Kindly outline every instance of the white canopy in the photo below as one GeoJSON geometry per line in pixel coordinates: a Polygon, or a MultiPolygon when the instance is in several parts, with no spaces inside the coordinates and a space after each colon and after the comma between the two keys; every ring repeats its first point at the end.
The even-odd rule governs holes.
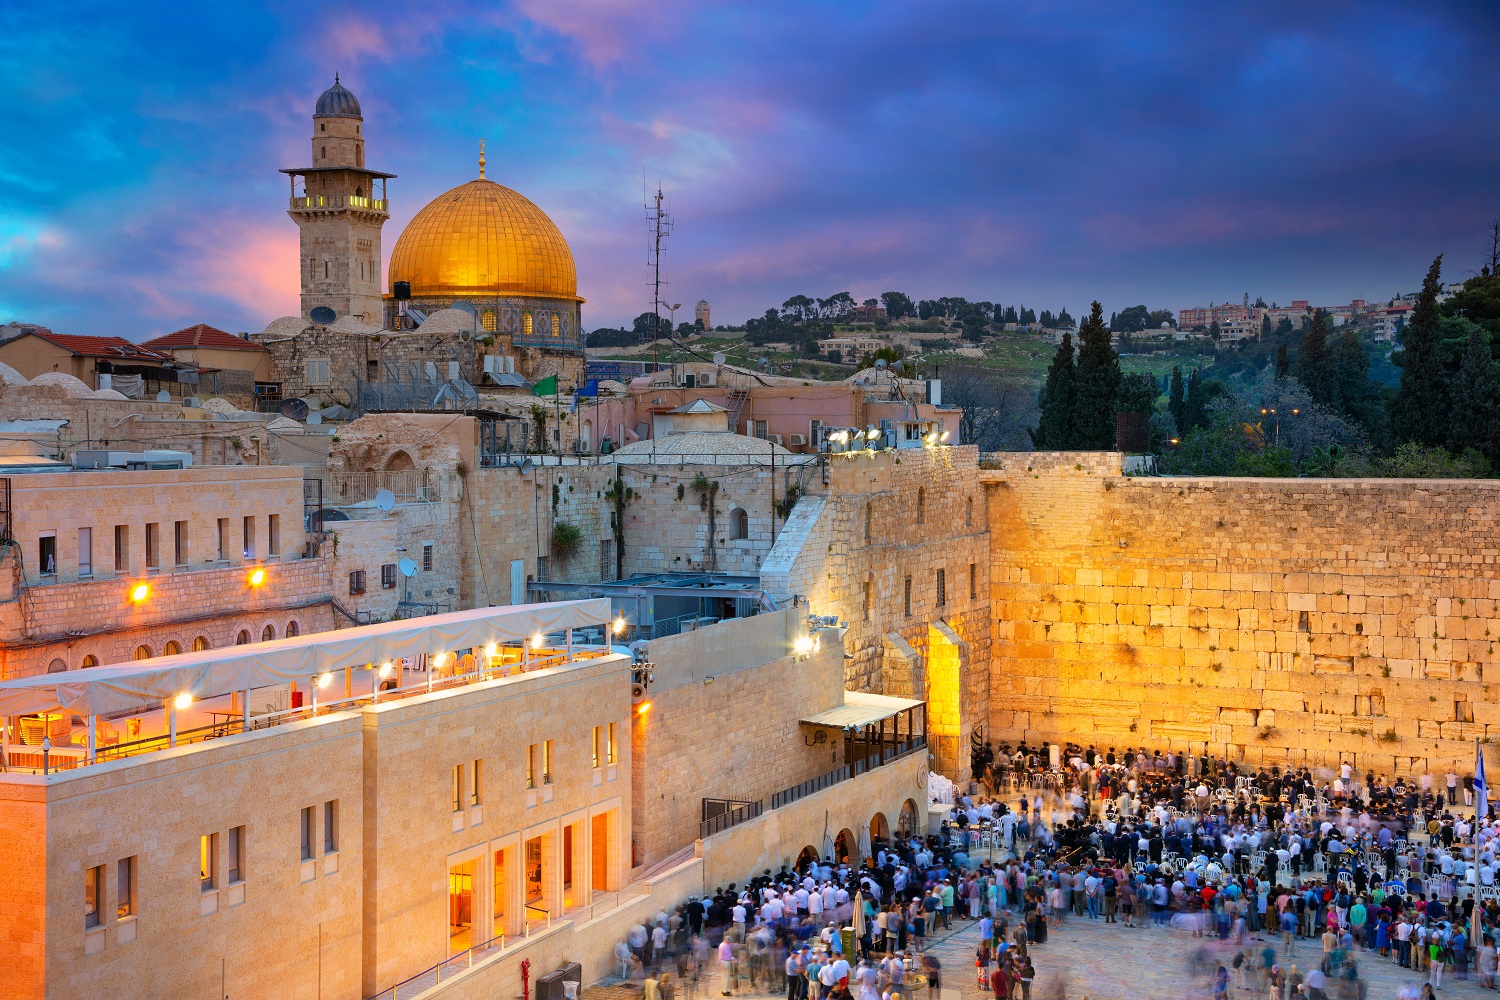
{"type": "Polygon", "coordinates": [[[490,643],[523,641],[536,634],[604,624],[612,618],[609,599],[594,599],[485,608],[363,626],[218,649],[16,679],[0,682],[0,715],[21,715],[60,709],[79,715],[122,713],[161,703],[184,692],[200,699],[307,678],[327,671],[432,653],[482,647],[490,643]]]}

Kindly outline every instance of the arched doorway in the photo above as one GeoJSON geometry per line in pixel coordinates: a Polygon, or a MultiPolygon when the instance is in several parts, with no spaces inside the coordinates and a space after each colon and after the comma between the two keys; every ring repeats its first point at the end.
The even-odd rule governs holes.
{"type": "Polygon", "coordinates": [[[811,862],[815,862],[819,860],[819,853],[812,845],[806,845],[800,852],[794,866],[794,870],[799,871],[804,871],[807,865],[811,862]]]}
{"type": "Polygon", "coordinates": [[[593,421],[589,419],[585,419],[582,424],[581,437],[581,442],[583,450],[587,452],[592,452],[593,426],[593,421]]]}
{"type": "Polygon", "coordinates": [[[47,669],[47,673],[53,673],[62,672],[67,670],[67,664],[65,660],[61,658],[54,658],[49,663],[47,669]]]}
{"type": "Polygon", "coordinates": [[[889,840],[890,834],[888,820],[882,812],[876,812],[870,822],[870,835],[872,843],[876,843],[889,840]]]}
{"type": "Polygon", "coordinates": [[[898,821],[898,830],[902,836],[912,836],[919,832],[917,828],[918,818],[917,805],[914,800],[908,799],[902,806],[898,821]]]}
{"type": "Polygon", "coordinates": [[[843,863],[847,860],[849,864],[857,866],[859,862],[859,847],[854,833],[846,828],[839,832],[834,842],[835,850],[834,860],[838,863],[843,863]]]}

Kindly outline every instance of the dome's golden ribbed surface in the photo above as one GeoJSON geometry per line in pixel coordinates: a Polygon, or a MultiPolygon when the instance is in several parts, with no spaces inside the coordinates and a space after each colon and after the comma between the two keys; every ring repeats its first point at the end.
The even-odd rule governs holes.
{"type": "Polygon", "coordinates": [[[562,234],[549,217],[523,195],[483,177],[457,187],[428,203],[399,236],[390,258],[389,281],[410,281],[412,297],[496,295],[533,296],[577,299],[575,261],[562,234]]]}

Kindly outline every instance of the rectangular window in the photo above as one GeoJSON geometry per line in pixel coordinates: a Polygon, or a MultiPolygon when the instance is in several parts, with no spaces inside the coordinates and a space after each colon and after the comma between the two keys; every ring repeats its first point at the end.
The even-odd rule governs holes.
{"type": "Polygon", "coordinates": [[[756,420],[752,422],[753,426],[753,437],[764,440],[767,436],[767,421],[763,420],[756,420]]]}
{"type": "Polygon", "coordinates": [[[971,563],[969,566],[969,596],[970,600],[977,600],[977,564],[971,563]]]}
{"type": "Polygon", "coordinates": [[[912,591],[912,578],[907,576],[904,580],[904,612],[905,616],[910,617],[912,613],[912,601],[911,597],[912,591]]]}
{"type": "Polygon", "coordinates": [[[432,571],[434,562],[434,544],[430,542],[423,543],[422,556],[422,568],[424,572],[428,572],[432,571]]]}
{"type": "MultiPolygon", "coordinates": [[[[228,518],[218,518],[216,522],[216,532],[217,536],[216,549],[216,559],[221,562],[227,560],[227,553],[229,549],[228,536],[228,518]]],[[[179,557],[179,563],[183,562],[179,557]]]]}
{"type": "Polygon", "coordinates": [[[44,531],[39,534],[38,561],[38,572],[44,576],[56,575],[56,540],[55,531],[44,531]]]}
{"type": "Polygon", "coordinates": [[[532,744],[527,746],[526,759],[526,769],[525,773],[527,790],[536,788],[536,766],[537,744],[532,744]]]}
{"type": "Polygon", "coordinates": [[[245,826],[233,827],[228,833],[227,856],[227,881],[232,884],[244,880],[245,826]]]}
{"type": "Polygon", "coordinates": [[[873,583],[866,580],[863,584],[863,621],[869,621],[871,616],[873,593],[873,583]]]}
{"type": "Polygon", "coordinates": [[[159,523],[146,523],[145,529],[146,565],[148,569],[158,569],[160,565],[159,523]]]}
{"type": "Polygon", "coordinates": [[[338,819],[338,800],[330,800],[324,803],[323,817],[324,819],[323,834],[324,855],[336,853],[338,849],[339,826],[338,819]]]}
{"type": "Polygon", "coordinates": [[[306,383],[310,386],[324,386],[330,383],[330,359],[306,359],[305,366],[306,383]]]}
{"type": "Polygon", "coordinates": [[[946,602],[946,577],[945,570],[940,569],[936,571],[936,602],[939,607],[945,606],[946,602]]]}
{"type": "Polygon", "coordinates": [[[256,538],[255,517],[252,515],[243,517],[242,542],[242,557],[247,560],[256,558],[256,538]]]}
{"type": "Polygon", "coordinates": [[[607,727],[607,734],[606,757],[607,763],[613,765],[617,762],[616,723],[610,722],[607,727]]]}
{"type": "Polygon", "coordinates": [[[481,804],[482,759],[476,759],[472,762],[471,777],[471,783],[469,793],[469,806],[476,807],[481,804]]]}
{"type": "Polygon", "coordinates": [[[601,766],[602,760],[603,727],[597,726],[592,728],[591,762],[591,767],[596,769],[601,766]]]}
{"type": "Polygon", "coordinates": [[[303,861],[312,860],[315,856],[315,847],[316,847],[314,830],[315,818],[315,807],[309,806],[301,810],[300,834],[301,840],[301,857],[303,861]]]}
{"type": "Polygon", "coordinates": [[[359,595],[365,593],[365,571],[361,570],[357,570],[349,572],[349,595],[359,595]]]}
{"type": "Polygon", "coordinates": [[[122,919],[135,915],[137,907],[135,884],[135,875],[136,857],[121,858],[117,863],[117,919],[122,919]]]}
{"type": "Polygon", "coordinates": [[[174,558],[176,566],[187,566],[189,557],[188,546],[188,522],[184,520],[174,522],[174,558]]]}
{"type": "Polygon", "coordinates": [[[129,534],[127,525],[115,525],[114,530],[114,569],[116,573],[129,573],[129,534]]]}
{"type": "Polygon", "coordinates": [[[90,929],[100,926],[102,922],[101,908],[102,904],[103,866],[97,866],[88,869],[85,873],[85,928],[90,929]]]}
{"type": "Polygon", "coordinates": [[[218,834],[212,833],[200,836],[200,890],[206,892],[215,888],[217,883],[217,864],[218,834]]]}
{"type": "Polygon", "coordinates": [[[78,529],[78,576],[83,577],[91,577],[93,573],[92,550],[92,528],[86,527],[78,529]]]}
{"type": "Polygon", "coordinates": [[[396,585],[397,568],[396,564],[383,564],[381,567],[381,585],[383,589],[394,589],[396,585]]]}
{"type": "Polygon", "coordinates": [[[277,556],[280,552],[280,515],[271,513],[268,517],[268,555],[277,556]]]}
{"type": "Polygon", "coordinates": [[[542,784],[551,784],[553,779],[553,762],[554,740],[546,740],[542,745],[542,784]]]}
{"type": "Polygon", "coordinates": [[[463,808],[463,770],[462,765],[456,764],[451,766],[451,810],[456,813],[463,808]]]}

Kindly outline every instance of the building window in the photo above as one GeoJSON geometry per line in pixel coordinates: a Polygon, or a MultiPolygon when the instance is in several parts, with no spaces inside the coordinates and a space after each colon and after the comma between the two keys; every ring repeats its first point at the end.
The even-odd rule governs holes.
{"type": "Polygon", "coordinates": [[[42,576],[56,575],[56,537],[54,531],[46,531],[41,533],[39,537],[38,560],[38,570],[42,576]]]}
{"type": "Polygon", "coordinates": [[[617,763],[616,723],[611,721],[606,728],[606,760],[608,764],[613,765],[617,763]]]}
{"type": "Polygon", "coordinates": [[[534,321],[532,314],[528,312],[522,314],[522,337],[532,337],[534,321]]]}
{"type": "Polygon", "coordinates": [[[383,564],[381,567],[381,583],[382,589],[394,589],[396,586],[397,572],[397,568],[396,564],[383,564]]]}
{"type": "Polygon", "coordinates": [[[915,521],[919,526],[925,522],[925,487],[919,487],[916,500],[915,521]]]}
{"type": "Polygon", "coordinates": [[[300,841],[301,860],[305,861],[312,860],[315,856],[315,836],[314,829],[316,809],[313,805],[301,809],[300,836],[300,841]]]}
{"type": "Polygon", "coordinates": [[[195,652],[203,651],[210,648],[210,642],[206,636],[200,635],[193,640],[192,649],[195,652]]]}
{"type": "Polygon", "coordinates": [[[116,573],[127,573],[129,568],[129,544],[128,525],[115,525],[114,530],[114,569],[116,573]]]}
{"type": "Polygon", "coordinates": [[[356,570],[349,573],[349,595],[360,595],[365,593],[365,570],[356,570]]]}
{"type": "Polygon", "coordinates": [[[869,621],[871,616],[873,592],[873,583],[870,581],[865,581],[862,586],[863,590],[863,621],[869,621]]]}
{"type": "Polygon", "coordinates": [[[742,508],[735,508],[731,513],[732,539],[743,540],[749,538],[749,523],[748,512],[742,508]]]}
{"type": "Polygon", "coordinates": [[[97,657],[93,654],[89,654],[84,656],[80,664],[80,668],[88,668],[97,666],[99,661],[97,657]]]}
{"type": "Polygon", "coordinates": [[[767,421],[763,420],[755,420],[751,422],[753,431],[752,437],[763,440],[767,439],[768,428],[767,421]]]}
{"type": "Polygon", "coordinates": [[[486,309],[481,316],[481,322],[484,329],[490,333],[494,333],[497,328],[497,318],[494,309],[486,309]]]}
{"type": "Polygon", "coordinates": [[[463,768],[461,764],[456,764],[451,766],[451,811],[458,812],[463,808],[463,768]]]}
{"type": "Polygon", "coordinates": [[[305,381],[310,386],[327,386],[330,381],[330,361],[326,358],[310,358],[305,361],[305,381]]]}
{"type": "Polygon", "coordinates": [[[936,602],[939,607],[945,606],[946,602],[946,575],[945,570],[940,569],[936,571],[936,602]]]}
{"type": "Polygon", "coordinates": [[[146,523],[145,529],[146,565],[148,569],[160,569],[159,523],[146,523]]]}
{"type": "Polygon", "coordinates": [[[92,529],[88,527],[78,528],[78,576],[83,577],[91,577],[93,573],[92,550],[92,529]]]}
{"type": "Polygon", "coordinates": [[[152,658],[153,654],[150,646],[142,644],[136,647],[133,656],[134,660],[139,661],[152,658]]]}
{"type": "Polygon", "coordinates": [[[167,642],[163,649],[163,655],[166,656],[178,655],[182,652],[180,644],[174,640],[167,642]]]}
{"type": "Polygon", "coordinates": [[[236,639],[236,645],[242,645],[249,644],[251,640],[249,631],[243,629],[238,632],[236,639]]]}
{"type": "Polygon", "coordinates": [[[482,759],[476,759],[472,762],[471,781],[469,792],[469,805],[474,808],[481,804],[482,759]]]}
{"type": "Polygon", "coordinates": [[[231,884],[244,880],[244,858],[246,846],[245,839],[245,826],[237,826],[228,831],[227,858],[228,865],[227,874],[227,882],[231,884]]]}
{"type": "MultiPolygon", "coordinates": [[[[216,559],[221,562],[227,561],[227,542],[228,518],[218,518],[216,522],[217,544],[216,559]]],[[[179,565],[183,560],[179,557],[179,565]]]]}
{"type": "Polygon", "coordinates": [[[560,317],[556,314],[552,314],[550,320],[551,336],[556,337],[560,337],[560,317]]]}
{"type": "Polygon", "coordinates": [[[175,565],[179,567],[186,567],[189,558],[188,545],[188,522],[184,520],[174,522],[174,555],[175,565]]]}
{"type": "Polygon", "coordinates": [[[595,769],[601,767],[602,759],[603,727],[597,726],[592,728],[591,761],[591,767],[595,769]]]}
{"type": "Polygon", "coordinates": [[[536,768],[537,744],[531,744],[527,746],[525,776],[527,789],[532,789],[536,788],[536,768]]]}
{"type": "Polygon", "coordinates": [[[117,919],[124,919],[135,915],[137,909],[135,872],[136,856],[120,859],[117,863],[117,919]]]}
{"type": "Polygon", "coordinates": [[[912,616],[912,578],[908,576],[904,580],[904,612],[907,617],[912,616]]]}
{"type": "Polygon", "coordinates": [[[324,803],[323,817],[324,821],[323,832],[324,855],[336,853],[338,849],[339,823],[338,808],[339,800],[329,800],[324,803]]]}
{"type": "Polygon", "coordinates": [[[280,552],[280,515],[271,513],[268,517],[268,556],[278,556],[280,552]]]}
{"type": "Polygon", "coordinates": [[[973,501],[971,497],[966,499],[965,520],[965,528],[972,528],[973,501]]]}
{"type": "Polygon", "coordinates": [[[864,515],[864,542],[869,543],[872,539],[872,531],[873,511],[872,504],[867,502],[865,506],[864,515]]]}
{"type": "Polygon", "coordinates": [[[546,740],[542,745],[542,784],[551,784],[553,780],[554,740],[546,740]]]}
{"type": "Polygon", "coordinates": [[[424,572],[429,572],[433,570],[434,560],[434,544],[430,542],[424,542],[422,552],[422,568],[424,572]]]}
{"type": "Polygon", "coordinates": [[[971,601],[977,599],[977,564],[971,563],[969,566],[969,597],[971,601]]]}
{"type": "Polygon", "coordinates": [[[215,888],[217,883],[217,858],[218,836],[215,832],[200,837],[200,890],[206,892],[215,888]]]}
{"type": "Polygon", "coordinates": [[[102,920],[101,914],[103,866],[98,866],[87,869],[85,873],[85,930],[101,926],[102,920]]]}
{"type": "Polygon", "coordinates": [[[285,634],[288,637],[296,637],[300,635],[300,626],[296,619],[288,622],[285,634]]]}
{"type": "Polygon", "coordinates": [[[268,624],[263,628],[262,637],[262,641],[268,642],[274,640],[276,637],[276,632],[273,624],[268,624]]]}
{"type": "Polygon", "coordinates": [[[255,517],[251,515],[243,518],[242,538],[243,542],[243,558],[248,560],[256,558],[255,533],[255,517]]]}

